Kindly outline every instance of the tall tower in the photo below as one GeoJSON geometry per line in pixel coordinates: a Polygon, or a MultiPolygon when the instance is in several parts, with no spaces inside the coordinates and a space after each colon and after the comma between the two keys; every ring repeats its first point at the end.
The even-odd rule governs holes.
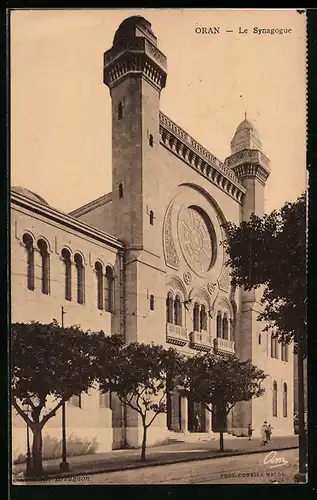
{"type": "Polygon", "coordinates": [[[159,120],[160,94],[166,83],[166,58],[157,46],[157,40],[148,21],[141,16],[133,16],[123,21],[115,34],[112,48],[104,54],[104,83],[109,87],[112,100],[112,204],[113,234],[125,243],[126,317],[126,340],[144,342],[152,340],[162,343],[163,338],[158,338],[157,324],[163,324],[164,312],[163,301],[158,299],[160,288],[164,286],[161,268],[162,256],[162,233],[163,215],[159,200],[162,187],[160,182],[159,147],[159,120]]]}
{"type": "MultiPolygon", "coordinates": [[[[264,213],[265,191],[265,185],[270,172],[270,160],[263,154],[261,141],[258,132],[245,114],[245,118],[239,125],[231,142],[231,155],[225,161],[226,166],[232,169],[246,190],[241,208],[241,221],[249,219],[252,213],[261,217],[264,213]]],[[[251,359],[254,364],[264,369],[266,356],[263,356],[263,344],[259,345],[259,335],[264,327],[257,320],[258,315],[261,307],[260,302],[262,294],[261,288],[255,290],[247,291],[241,288],[241,296],[239,322],[239,333],[236,340],[237,354],[241,360],[251,359]]],[[[240,417],[241,427],[246,430],[248,423],[252,422],[253,426],[259,428],[263,414],[258,409],[264,401],[258,402],[254,401],[241,405],[240,417]]],[[[252,258],[252,241],[246,245],[246,258],[252,258]]]]}
{"type": "MultiPolygon", "coordinates": [[[[164,274],[162,267],[162,241],[163,209],[160,205],[161,191],[159,156],[159,120],[160,94],[166,83],[166,58],[157,46],[157,40],[148,21],[141,16],[133,16],[123,21],[115,33],[112,48],[104,53],[104,82],[109,88],[112,101],[112,215],[113,225],[112,234],[125,243],[125,327],[126,341],[163,344],[165,339],[165,330],[158,325],[164,325],[165,303],[161,298],[165,289],[164,274]]],[[[126,409],[126,442],[131,446],[140,444],[142,435],[140,422],[136,411],[126,409]]],[[[159,428],[166,427],[166,419],[157,417],[156,424],[159,428]]]]}

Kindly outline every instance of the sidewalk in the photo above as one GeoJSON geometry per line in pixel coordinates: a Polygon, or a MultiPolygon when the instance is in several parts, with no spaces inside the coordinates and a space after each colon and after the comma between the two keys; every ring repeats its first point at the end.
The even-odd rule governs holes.
{"type": "MultiPolygon", "coordinates": [[[[224,437],[224,452],[219,452],[219,440],[213,440],[195,443],[177,443],[148,448],[146,454],[146,462],[141,462],[140,457],[141,453],[141,449],[132,449],[116,450],[106,453],[68,457],[67,460],[70,466],[70,472],[61,474],[59,470],[60,458],[43,461],[44,475],[52,477],[60,477],[82,475],[104,472],[112,472],[137,468],[198,460],[211,459],[227,456],[231,456],[258,453],[265,451],[290,449],[298,447],[298,436],[293,436],[284,437],[276,437],[265,446],[261,444],[259,438],[255,438],[251,441],[244,437],[240,438],[224,437]]],[[[13,465],[13,475],[15,476],[25,471],[26,465],[24,464],[13,465]]]]}

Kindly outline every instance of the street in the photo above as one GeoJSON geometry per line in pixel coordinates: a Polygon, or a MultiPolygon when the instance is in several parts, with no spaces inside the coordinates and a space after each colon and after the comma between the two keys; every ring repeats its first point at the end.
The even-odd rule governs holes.
{"type": "Polygon", "coordinates": [[[294,483],[294,476],[298,470],[298,450],[275,451],[266,450],[260,454],[253,454],[236,457],[226,457],[215,459],[202,460],[184,463],[180,463],[115,472],[102,473],[64,478],[52,479],[48,481],[32,482],[27,484],[74,485],[84,484],[103,485],[144,484],[270,484],[275,482],[282,483],[294,483]]]}

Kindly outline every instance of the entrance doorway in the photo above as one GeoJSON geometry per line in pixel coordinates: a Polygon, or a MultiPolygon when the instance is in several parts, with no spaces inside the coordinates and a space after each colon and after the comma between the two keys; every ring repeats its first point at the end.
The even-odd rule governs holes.
{"type": "Polygon", "coordinates": [[[189,432],[205,432],[206,426],[205,409],[203,404],[195,402],[190,395],[188,398],[188,428],[189,432]]]}

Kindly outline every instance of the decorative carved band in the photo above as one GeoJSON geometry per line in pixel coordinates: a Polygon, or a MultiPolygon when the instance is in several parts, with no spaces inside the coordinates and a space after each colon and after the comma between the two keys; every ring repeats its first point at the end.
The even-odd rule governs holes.
{"type": "Polygon", "coordinates": [[[165,87],[166,79],[166,74],[146,53],[130,52],[126,52],[111,62],[104,69],[104,83],[106,84],[111,88],[124,76],[130,73],[140,73],[146,77],[153,84],[160,90],[165,87]]]}
{"type": "Polygon", "coordinates": [[[220,338],[215,338],[214,341],[214,348],[216,352],[220,351],[221,352],[232,354],[234,354],[235,350],[235,347],[234,342],[226,339],[220,338]]]}
{"type": "Polygon", "coordinates": [[[164,227],[164,251],[166,264],[174,269],[178,269],[179,263],[179,258],[177,254],[173,239],[172,222],[172,213],[173,205],[172,203],[168,210],[166,216],[164,227]]]}
{"type": "Polygon", "coordinates": [[[218,281],[219,288],[227,293],[229,290],[231,278],[230,280],[230,269],[226,266],[224,266],[221,273],[220,277],[218,281]]]}
{"type": "Polygon", "coordinates": [[[264,166],[270,171],[270,161],[261,151],[257,150],[253,150],[245,149],[234,154],[229,157],[225,160],[225,164],[229,167],[237,166],[238,164],[243,163],[250,162],[262,164],[264,166]]]}
{"type": "Polygon", "coordinates": [[[210,334],[209,335],[207,331],[196,332],[198,331],[194,331],[190,333],[190,347],[197,350],[204,351],[210,351],[212,347],[212,338],[210,334]]]}
{"type": "Polygon", "coordinates": [[[188,341],[188,336],[187,329],[181,326],[172,324],[170,323],[166,323],[166,341],[173,344],[177,345],[182,346],[186,345],[188,341]]]}
{"type": "Polygon", "coordinates": [[[116,44],[108,51],[104,55],[104,81],[110,88],[114,86],[120,78],[129,73],[141,73],[153,83],[160,90],[165,87],[166,79],[166,58],[162,52],[145,38],[138,37],[125,39],[116,44]]]}
{"type": "Polygon", "coordinates": [[[160,127],[161,143],[197,171],[211,182],[216,185],[241,204],[243,194],[247,191],[240,183],[233,171],[228,168],[177,125],[164,114],[160,111],[160,127]]]}
{"type": "Polygon", "coordinates": [[[257,150],[242,150],[229,157],[225,161],[226,165],[228,165],[236,175],[240,179],[247,177],[254,177],[258,179],[260,183],[264,185],[270,173],[270,161],[261,151],[257,150]]]}

